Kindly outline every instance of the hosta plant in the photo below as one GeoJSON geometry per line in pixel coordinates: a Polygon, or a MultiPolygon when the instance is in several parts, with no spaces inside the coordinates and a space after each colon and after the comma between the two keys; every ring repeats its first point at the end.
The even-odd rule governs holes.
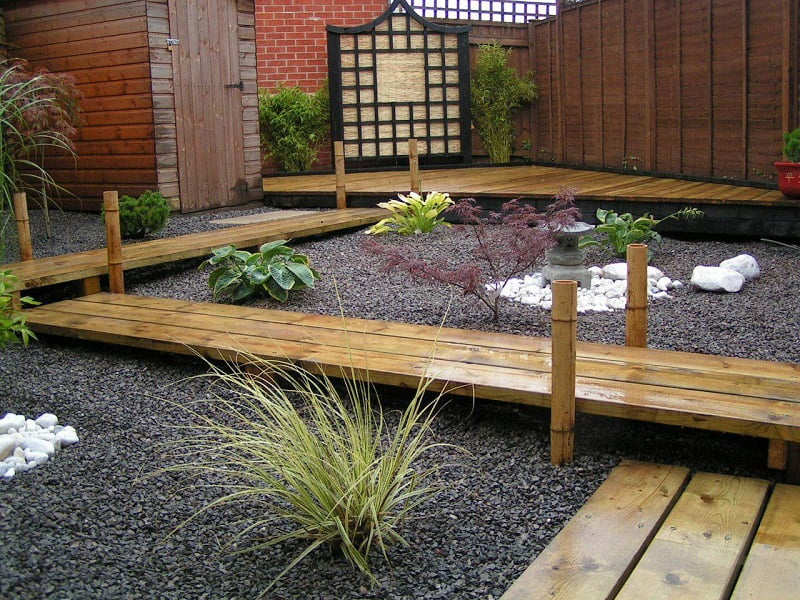
{"type": "Polygon", "coordinates": [[[371,234],[379,234],[394,232],[404,235],[432,232],[439,225],[451,226],[440,215],[455,203],[447,193],[433,191],[427,193],[424,199],[417,192],[412,192],[407,196],[398,194],[399,199],[378,203],[378,206],[390,210],[392,214],[374,225],[367,231],[371,234]]]}
{"type": "Polygon", "coordinates": [[[316,280],[320,277],[318,272],[310,266],[309,258],[286,245],[287,240],[276,240],[262,245],[256,253],[236,249],[234,244],[212,250],[212,257],[202,263],[201,267],[207,265],[215,267],[209,278],[209,286],[213,291],[215,299],[225,295],[235,302],[258,293],[264,293],[281,302],[287,302],[289,291],[314,287],[316,280]]]}
{"type": "MultiPolygon", "coordinates": [[[[21,343],[27,346],[30,339],[36,339],[35,334],[28,327],[24,313],[15,309],[13,301],[13,288],[17,279],[12,271],[0,271],[0,349],[11,343],[21,343]]],[[[34,305],[39,303],[26,296],[21,298],[21,304],[34,305]]]]}
{"type": "Polygon", "coordinates": [[[417,508],[440,491],[432,478],[439,468],[436,463],[421,464],[420,459],[438,444],[431,440],[431,428],[438,404],[423,397],[428,384],[422,381],[406,409],[391,419],[386,419],[369,382],[355,380],[355,372],[343,371],[344,391],[325,376],[315,376],[293,363],[242,357],[247,367],[210,365],[212,411],[207,413],[200,405],[186,407],[190,414],[189,437],[179,441],[168,455],[176,462],[162,471],[187,473],[193,481],[204,481],[204,474],[211,474],[218,482],[219,496],[188,520],[195,518],[205,511],[236,504],[251,512],[243,527],[230,542],[241,552],[257,551],[291,540],[305,540],[307,544],[270,585],[320,546],[339,551],[348,561],[374,581],[369,560],[374,550],[386,557],[387,547],[393,544],[409,545],[400,529],[417,508]],[[269,378],[252,374],[267,371],[269,378]]]}
{"type": "Polygon", "coordinates": [[[630,213],[619,214],[612,210],[598,209],[596,215],[600,224],[595,228],[595,232],[601,235],[599,239],[592,236],[584,236],[579,243],[580,248],[598,246],[606,249],[616,257],[625,257],[628,245],[634,243],[658,243],[661,239],[660,234],[654,230],[657,225],[668,219],[679,219],[692,220],[703,217],[704,213],[696,208],[686,207],[658,220],[652,214],[645,214],[640,217],[635,217],[630,213]]]}

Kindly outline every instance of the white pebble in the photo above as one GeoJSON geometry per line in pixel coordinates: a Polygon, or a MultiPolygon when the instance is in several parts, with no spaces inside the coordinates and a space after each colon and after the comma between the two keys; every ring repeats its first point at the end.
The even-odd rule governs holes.
{"type": "Polygon", "coordinates": [[[58,420],[57,416],[51,413],[44,413],[36,418],[35,421],[36,425],[44,429],[58,425],[58,420]]]}
{"type": "Polygon", "coordinates": [[[17,415],[13,413],[7,413],[0,421],[0,434],[8,433],[10,429],[18,430],[25,426],[25,417],[22,415],[17,415]]]}
{"type": "Polygon", "coordinates": [[[56,433],[56,440],[58,440],[62,446],[69,446],[74,444],[78,442],[79,438],[75,429],[71,426],[67,426],[62,429],[56,433]]]}
{"type": "Polygon", "coordinates": [[[53,456],[55,453],[55,447],[52,442],[33,437],[27,437],[23,444],[24,448],[34,452],[39,452],[47,454],[49,456],[53,456]]]}

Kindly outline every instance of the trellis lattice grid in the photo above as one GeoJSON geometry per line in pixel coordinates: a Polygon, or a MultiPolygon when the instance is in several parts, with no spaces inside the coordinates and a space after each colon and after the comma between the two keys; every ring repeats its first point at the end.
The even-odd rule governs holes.
{"type": "Polygon", "coordinates": [[[554,17],[557,11],[557,0],[551,0],[409,0],[411,4],[417,13],[426,18],[477,21],[489,21],[511,23],[524,23],[531,20],[539,20],[554,17]]]}

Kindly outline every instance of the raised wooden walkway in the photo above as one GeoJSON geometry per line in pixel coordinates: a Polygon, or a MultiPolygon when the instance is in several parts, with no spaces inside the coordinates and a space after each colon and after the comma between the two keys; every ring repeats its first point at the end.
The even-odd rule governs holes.
{"type": "MultiPolygon", "coordinates": [[[[97,294],[26,310],[29,325],[35,332],[179,353],[197,352],[210,357],[235,359],[240,351],[267,358],[286,358],[336,376],[366,376],[376,383],[416,388],[421,376],[434,379],[433,388],[469,396],[546,407],[550,404],[551,341],[547,339],[475,331],[326,316],[237,306],[125,295],[97,294]]],[[[800,365],[587,343],[577,343],[576,409],[580,412],[749,435],[800,443],[800,365]]]]}
{"type": "MultiPolygon", "coordinates": [[[[436,169],[419,171],[423,189],[449,192],[454,198],[473,197],[482,201],[494,201],[515,198],[531,200],[544,207],[562,187],[575,188],[579,206],[589,222],[599,207],[634,213],[652,212],[658,216],[663,216],[686,205],[698,207],[705,211],[707,217],[695,223],[665,224],[661,228],[675,227],[680,231],[754,235],[792,236],[800,237],[800,203],[786,198],[777,190],[724,184],[699,182],[631,174],[622,174],[551,167],[522,165],[518,166],[436,169]]],[[[335,206],[335,174],[264,177],[263,184],[266,199],[276,206],[294,207],[309,206],[335,206]]],[[[345,179],[349,206],[371,205],[409,191],[410,177],[408,171],[387,171],[347,173],[345,179]]]]}
{"type": "Polygon", "coordinates": [[[779,484],[772,490],[765,480],[697,472],[691,479],[686,468],[625,461],[617,467],[595,493],[503,596],[500,600],[666,600],[705,599],[795,600],[800,594],[800,487],[779,484]]]}
{"type": "MultiPolygon", "coordinates": [[[[239,248],[249,248],[277,239],[292,239],[326,233],[375,223],[387,214],[385,210],[377,208],[355,208],[333,211],[324,211],[246,225],[216,229],[205,232],[124,245],[122,249],[123,269],[132,269],[209,255],[212,249],[229,244],[234,244],[239,248]]],[[[94,250],[3,265],[0,269],[13,271],[17,278],[16,289],[21,290],[74,281],[89,280],[108,273],[108,263],[107,249],[94,250]]]]}

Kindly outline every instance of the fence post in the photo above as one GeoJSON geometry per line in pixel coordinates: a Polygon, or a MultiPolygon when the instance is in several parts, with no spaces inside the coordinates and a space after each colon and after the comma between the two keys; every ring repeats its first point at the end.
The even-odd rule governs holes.
{"type": "Polygon", "coordinates": [[[106,191],[103,195],[105,215],[108,260],[109,282],[110,292],[115,293],[124,294],[124,277],[122,263],[122,254],[121,235],[119,215],[118,193],[115,191],[106,191]]]}
{"type": "Polygon", "coordinates": [[[626,314],[626,346],[647,348],[648,309],[647,278],[647,260],[648,250],[646,244],[630,244],[627,248],[627,291],[626,314]]]}
{"type": "Polygon", "coordinates": [[[417,139],[413,138],[408,140],[409,156],[410,182],[410,191],[420,193],[421,189],[419,175],[419,166],[418,143],[417,139]]]}
{"type": "Polygon", "coordinates": [[[345,158],[343,141],[334,141],[335,172],[336,182],[336,201],[337,209],[347,208],[345,178],[345,158]]]}
{"type": "Polygon", "coordinates": [[[575,398],[577,314],[577,282],[570,280],[557,280],[552,282],[553,298],[552,310],[551,359],[551,464],[561,466],[573,460],[574,448],[575,398]]]}
{"type": "Polygon", "coordinates": [[[13,203],[16,220],[18,236],[20,256],[21,261],[29,261],[34,259],[26,194],[23,192],[13,193],[13,203]]]}

